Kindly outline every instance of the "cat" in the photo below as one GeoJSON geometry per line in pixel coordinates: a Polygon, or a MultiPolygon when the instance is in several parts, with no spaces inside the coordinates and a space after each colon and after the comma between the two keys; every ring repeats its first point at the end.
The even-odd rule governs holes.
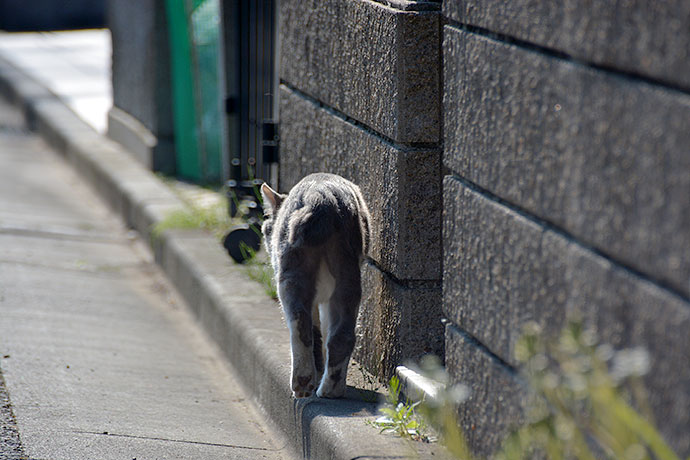
{"type": "Polygon", "coordinates": [[[362,293],[360,267],[369,248],[370,216],[367,206],[358,186],[338,175],[323,173],[307,175],[286,194],[279,194],[264,183],[261,188],[265,217],[262,227],[264,242],[274,270],[279,298],[290,333],[292,365],[291,374],[291,389],[296,398],[311,397],[315,389],[318,397],[335,398],[344,397],[348,364],[355,344],[355,327],[362,293]],[[325,345],[321,339],[325,332],[325,345]]]}

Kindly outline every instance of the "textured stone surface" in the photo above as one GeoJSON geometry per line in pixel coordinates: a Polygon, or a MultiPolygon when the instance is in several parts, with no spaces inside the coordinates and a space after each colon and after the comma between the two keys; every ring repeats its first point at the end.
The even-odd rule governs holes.
{"type": "Polygon", "coordinates": [[[690,96],[612,75],[447,27],[444,36],[445,76],[445,165],[470,181],[508,201],[556,225],[614,258],[672,286],[687,297],[690,293],[690,182],[690,129],[690,96]]]}
{"type": "Polygon", "coordinates": [[[608,0],[568,0],[553,2],[538,0],[523,0],[506,2],[498,0],[443,1],[443,13],[453,20],[503,34],[545,47],[561,51],[578,59],[647,76],[690,89],[690,3],[684,0],[653,2],[641,0],[628,0],[620,2],[612,2],[608,0]]]}
{"type": "Polygon", "coordinates": [[[439,25],[437,12],[402,11],[374,2],[359,0],[329,0],[325,1],[284,0],[280,6],[281,59],[281,80],[398,142],[438,142],[440,135],[440,110],[439,25]]]}
{"type": "Polygon", "coordinates": [[[567,309],[568,315],[581,314],[597,328],[601,342],[613,344],[616,349],[625,347],[642,346],[649,351],[651,368],[644,380],[648,393],[648,400],[653,410],[654,422],[671,446],[683,457],[690,455],[690,436],[687,429],[690,425],[690,362],[687,357],[690,353],[690,305],[650,283],[639,280],[633,275],[600,258],[593,257],[589,252],[572,244],[567,252],[566,267],[566,279],[569,289],[567,309]]]}
{"type": "MultiPolygon", "coordinates": [[[[530,320],[540,322],[552,336],[564,325],[566,319],[581,317],[589,324],[596,326],[600,340],[617,348],[643,346],[649,350],[652,368],[645,379],[658,427],[676,449],[685,456],[690,450],[690,440],[686,428],[690,424],[690,364],[687,359],[690,349],[690,303],[554,232],[542,227],[465,186],[456,178],[448,177],[444,180],[444,262],[443,291],[444,313],[461,328],[503,359],[515,365],[514,346],[520,335],[521,325],[530,320]]],[[[452,352],[449,348],[446,355],[449,361],[452,352]]]]}
{"type": "Polygon", "coordinates": [[[357,345],[353,356],[371,372],[382,380],[387,379],[392,375],[395,367],[409,361],[417,362],[423,354],[431,353],[442,357],[444,348],[441,306],[441,289],[440,282],[422,282],[402,283],[395,281],[369,263],[363,266],[362,273],[363,294],[357,331],[357,345]]]}
{"type": "Polygon", "coordinates": [[[506,435],[523,421],[528,392],[526,388],[521,384],[513,370],[503,364],[484,349],[469,336],[453,325],[447,325],[446,330],[446,363],[452,382],[461,382],[470,389],[470,398],[459,406],[460,425],[471,449],[481,458],[485,458],[498,449],[506,435]]]}
{"type": "Polygon", "coordinates": [[[11,404],[2,373],[2,369],[0,367],[0,452],[3,456],[3,460],[20,460],[26,457],[20,439],[16,421],[11,404]]]}
{"type": "Polygon", "coordinates": [[[281,87],[281,147],[280,190],[287,191],[303,177],[312,172],[328,172],[340,174],[359,185],[368,204],[372,217],[372,242],[370,254],[384,270],[397,279],[426,280],[438,280],[440,276],[440,154],[439,150],[413,149],[394,146],[373,134],[350,123],[287,88],[281,87]]]}
{"type": "Polygon", "coordinates": [[[563,267],[557,260],[560,251],[564,250],[566,242],[557,241],[541,227],[500,205],[473,192],[451,177],[444,179],[444,272],[443,276],[444,314],[506,361],[516,364],[513,358],[514,345],[520,333],[520,325],[530,320],[536,320],[556,332],[563,324],[566,293],[563,267]]]}

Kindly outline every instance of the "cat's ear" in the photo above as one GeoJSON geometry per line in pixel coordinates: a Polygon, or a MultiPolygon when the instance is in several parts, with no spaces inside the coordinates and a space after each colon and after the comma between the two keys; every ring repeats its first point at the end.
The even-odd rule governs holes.
{"type": "Polygon", "coordinates": [[[265,183],[261,187],[261,194],[263,198],[265,212],[270,215],[276,212],[285,197],[272,189],[265,183]]]}

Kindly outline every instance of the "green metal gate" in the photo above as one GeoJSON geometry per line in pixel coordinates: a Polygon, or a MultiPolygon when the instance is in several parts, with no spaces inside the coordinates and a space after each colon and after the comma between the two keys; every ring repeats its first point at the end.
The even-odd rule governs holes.
{"type": "Polygon", "coordinates": [[[166,6],[170,36],[173,103],[177,177],[201,183],[220,183],[227,175],[223,153],[222,102],[220,81],[220,13],[219,0],[166,0],[166,6]]]}

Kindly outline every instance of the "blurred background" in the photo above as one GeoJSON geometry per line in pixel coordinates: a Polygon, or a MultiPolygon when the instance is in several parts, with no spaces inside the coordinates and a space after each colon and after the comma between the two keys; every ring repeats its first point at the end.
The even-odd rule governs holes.
{"type": "Polygon", "coordinates": [[[0,29],[8,31],[41,31],[102,28],[106,26],[106,0],[72,0],[68,1],[38,0],[28,3],[15,0],[0,0],[0,29]]]}

